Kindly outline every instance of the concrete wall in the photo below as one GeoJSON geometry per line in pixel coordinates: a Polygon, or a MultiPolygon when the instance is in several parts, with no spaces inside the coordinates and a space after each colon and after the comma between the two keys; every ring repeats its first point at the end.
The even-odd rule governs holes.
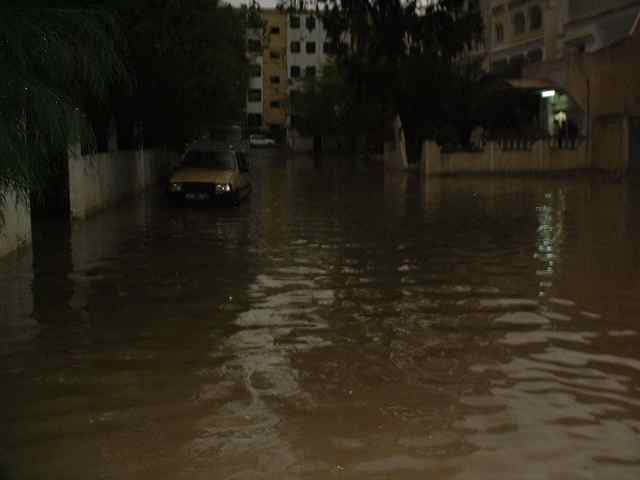
{"type": "Polygon", "coordinates": [[[23,246],[30,245],[32,241],[31,220],[31,216],[30,207],[28,199],[21,198],[12,190],[4,191],[4,201],[0,203],[0,257],[5,255],[23,246]]]}
{"type": "Polygon", "coordinates": [[[385,169],[394,170],[406,170],[408,167],[408,162],[405,137],[400,117],[396,115],[393,124],[393,133],[394,137],[393,141],[385,142],[384,147],[384,165],[385,169]]]}
{"type": "Polygon", "coordinates": [[[152,185],[157,183],[165,176],[169,174],[178,157],[175,153],[159,150],[124,151],[104,153],[88,156],[81,156],[77,147],[69,152],[69,181],[70,203],[72,218],[83,219],[98,211],[113,205],[126,198],[142,191],[152,185]]]}
{"type": "Polygon", "coordinates": [[[575,170],[589,168],[586,147],[584,143],[575,150],[561,150],[552,148],[548,141],[538,141],[528,150],[503,150],[498,144],[488,143],[482,152],[463,152],[448,154],[443,154],[438,146],[432,142],[424,142],[421,160],[421,171],[426,176],[439,175],[474,173],[481,174],[540,173],[575,170]]]}

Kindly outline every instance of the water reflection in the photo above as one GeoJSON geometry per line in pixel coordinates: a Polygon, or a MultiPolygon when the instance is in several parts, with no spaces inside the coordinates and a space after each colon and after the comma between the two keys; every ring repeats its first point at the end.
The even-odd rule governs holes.
{"type": "Polygon", "coordinates": [[[156,192],[66,231],[49,230],[33,258],[0,259],[0,280],[4,289],[0,330],[3,361],[0,382],[11,395],[0,396],[0,464],[19,478],[230,478],[466,479],[502,476],[513,478],[637,478],[640,473],[640,399],[640,357],[637,352],[640,279],[637,263],[640,232],[634,225],[640,209],[637,184],[608,184],[597,179],[449,178],[423,183],[413,174],[384,175],[380,169],[339,159],[257,157],[253,173],[255,186],[251,200],[237,209],[171,209],[156,192]]]}

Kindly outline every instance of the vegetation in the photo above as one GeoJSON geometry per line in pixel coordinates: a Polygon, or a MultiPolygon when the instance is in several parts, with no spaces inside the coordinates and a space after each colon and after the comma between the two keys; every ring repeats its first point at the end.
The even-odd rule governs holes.
{"type": "Polygon", "coordinates": [[[72,136],[81,134],[88,139],[90,134],[86,117],[80,107],[82,93],[97,98],[107,98],[113,85],[126,85],[127,73],[122,54],[123,48],[120,31],[112,16],[102,9],[78,7],[71,2],[40,2],[24,0],[5,0],[0,7],[0,192],[10,187],[24,194],[42,189],[43,183],[57,164],[51,160],[65,149],[72,136]]]}
{"type": "Polygon", "coordinates": [[[42,192],[53,171],[62,168],[69,143],[82,140],[85,150],[105,149],[112,125],[117,125],[121,148],[133,147],[140,139],[133,134],[137,131],[147,144],[182,148],[184,142],[202,133],[215,124],[240,119],[244,104],[244,89],[248,76],[248,64],[245,53],[245,25],[257,17],[257,4],[237,10],[218,0],[98,0],[90,7],[80,0],[4,0],[0,6],[0,192],[10,186],[25,194],[42,192]]]}
{"type": "MultiPolygon", "coordinates": [[[[318,9],[330,37],[338,47],[336,59],[338,67],[351,87],[353,96],[353,108],[357,111],[377,107],[382,110],[388,122],[398,113],[401,118],[410,153],[415,157],[422,138],[457,137],[462,145],[470,142],[470,126],[478,122],[477,113],[472,105],[479,104],[481,100],[468,98],[478,92],[472,88],[479,80],[475,63],[464,61],[465,56],[482,37],[482,17],[474,4],[465,0],[444,0],[424,8],[417,3],[400,0],[343,0],[305,1],[294,0],[281,2],[283,8],[296,9],[318,9]],[[457,108],[461,98],[472,101],[462,110],[457,108]],[[456,96],[464,89],[464,97],[456,96]]],[[[354,124],[367,128],[361,121],[354,124]]]]}
{"type": "Polygon", "coordinates": [[[122,0],[117,10],[129,47],[128,63],[132,65],[136,87],[133,95],[119,95],[115,107],[116,120],[124,134],[133,132],[133,120],[143,125],[146,144],[168,144],[180,149],[185,141],[201,134],[216,124],[232,121],[241,122],[245,101],[245,94],[248,77],[248,65],[246,57],[246,22],[255,21],[257,6],[254,1],[250,8],[236,9],[219,0],[122,0]]]}

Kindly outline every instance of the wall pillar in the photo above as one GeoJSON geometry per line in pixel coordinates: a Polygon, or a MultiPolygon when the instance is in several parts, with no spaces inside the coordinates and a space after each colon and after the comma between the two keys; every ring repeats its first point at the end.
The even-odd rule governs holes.
{"type": "Polygon", "coordinates": [[[404,170],[408,168],[408,163],[406,149],[406,142],[401,120],[398,114],[396,115],[393,122],[393,131],[394,137],[392,142],[385,143],[385,149],[384,164],[386,169],[404,170]]]}
{"type": "Polygon", "coordinates": [[[31,213],[29,199],[19,194],[14,189],[9,189],[4,191],[2,196],[0,196],[0,257],[4,256],[15,250],[31,244],[32,240],[31,213]]]}

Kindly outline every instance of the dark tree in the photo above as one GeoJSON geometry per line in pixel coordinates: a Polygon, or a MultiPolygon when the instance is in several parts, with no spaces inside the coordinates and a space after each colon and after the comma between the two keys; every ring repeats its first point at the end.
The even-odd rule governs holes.
{"type": "Polygon", "coordinates": [[[51,172],[60,166],[56,160],[64,156],[69,141],[76,141],[79,134],[90,140],[91,131],[82,102],[84,95],[107,100],[114,84],[126,85],[128,76],[123,59],[123,45],[120,30],[113,16],[104,9],[79,6],[82,2],[62,1],[4,0],[0,6],[0,195],[9,187],[25,194],[41,192],[51,172]]]}
{"type": "MultiPolygon", "coordinates": [[[[463,0],[442,0],[433,6],[421,7],[416,1],[393,0],[333,0],[300,2],[292,0],[281,2],[283,8],[319,10],[330,37],[337,47],[337,64],[347,80],[353,86],[354,108],[361,111],[365,106],[378,105],[384,112],[384,118],[391,119],[397,113],[401,117],[410,151],[415,154],[421,140],[426,137],[434,138],[438,132],[451,127],[459,131],[462,144],[470,134],[469,127],[475,119],[460,116],[460,111],[452,109],[453,97],[459,93],[462,83],[472,87],[477,79],[474,69],[459,66],[465,63],[465,55],[482,37],[482,18],[474,2],[463,0]]],[[[366,122],[360,122],[363,128],[367,128],[366,122]]]]}

